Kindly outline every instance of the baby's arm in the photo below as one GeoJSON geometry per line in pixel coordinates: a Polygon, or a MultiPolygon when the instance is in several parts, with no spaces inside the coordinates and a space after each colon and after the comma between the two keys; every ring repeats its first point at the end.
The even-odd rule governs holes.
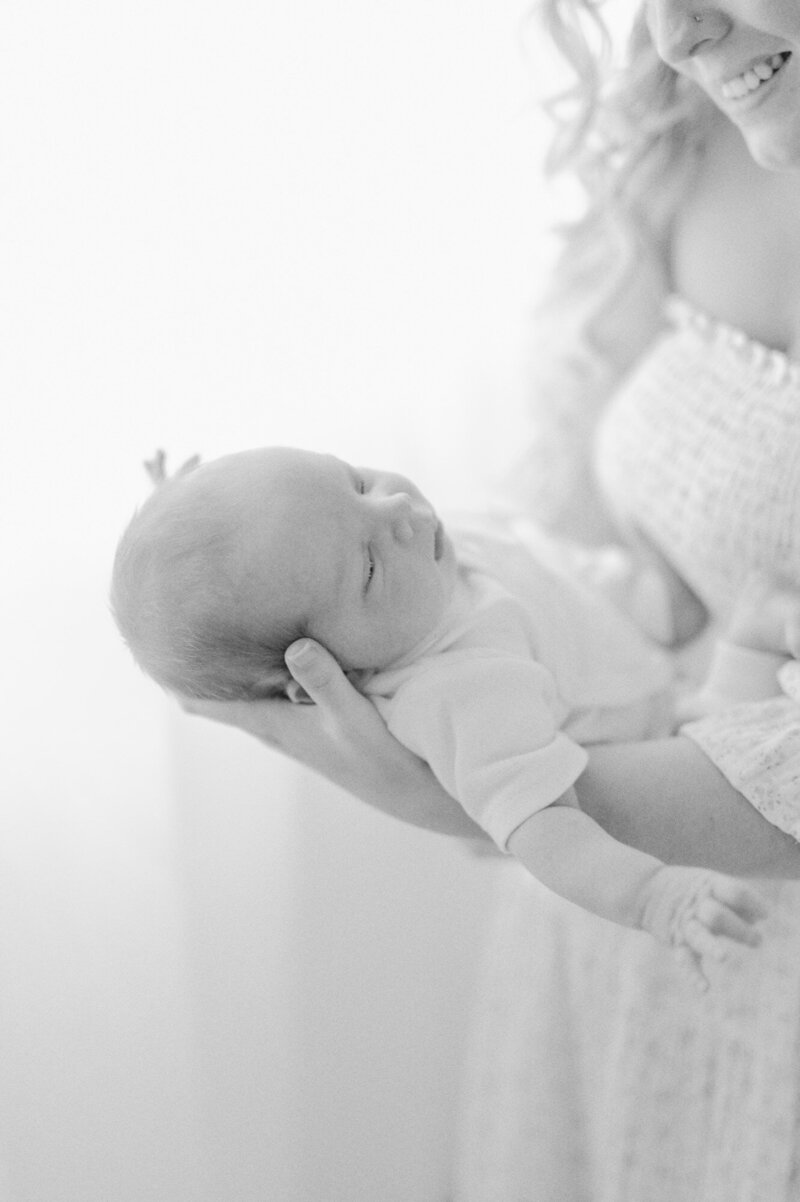
{"type": "Polygon", "coordinates": [[[727,939],[751,945],[759,941],[753,924],[766,913],[762,902],[746,885],[703,869],[665,866],[662,861],[617,841],[580,810],[573,785],[586,767],[587,753],[559,729],[552,707],[557,696],[548,669],[528,659],[466,651],[433,657],[395,694],[389,715],[390,729],[412,750],[426,760],[444,786],[496,841],[547,887],[586,910],[618,924],[647,931],[665,945],[678,949],[702,985],[704,957],[724,956],[727,939]]]}
{"type": "Polygon", "coordinates": [[[755,923],[767,914],[762,898],[741,881],[702,869],[667,866],[655,858],[616,841],[577,807],[574,791],[570,790],[555,803],[529,817],[508,839],[508,849],[536,878],[559,895],[589,911],[618,924],[647,931],[660,942],[676,950],[692,972],[700,989],[708,986],[703,961],[724,959],[730,941],[755,947],[761,941],[755,923]]]}

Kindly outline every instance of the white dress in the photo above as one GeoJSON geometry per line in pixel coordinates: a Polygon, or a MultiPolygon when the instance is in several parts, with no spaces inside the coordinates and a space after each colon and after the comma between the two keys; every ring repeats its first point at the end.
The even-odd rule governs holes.
{"type": "MultiPolygon", "coordinates": [[[[719,970],[710,993],[697,997],[654,941],[584,914],[549,894],[511,862],[500,869],[500,898],[489,947],[468,1071],[454,1200],[473,1202],[800,1202],[800,885],[763,884],[774,905],[760,950],[739,954],[719,970]]],[[[610,403],[597,432],[597,466],[602,488],[613,509],[635,514],[637,525],[685,577],[713,612],[722,615],[739,582],[752,570],[777,571],[800,585],[800,366],[672,299],[669,325],[610,403]]],[[[707,742],[734,773],[740,735],[711,724],[707,742]]],[[[781,801],[770,796],[771,765],[760,762],[754,770],[764,812],[781,801]]],[[[797,735],[794,703],[786,701],[772,720],[797,735]]]]}

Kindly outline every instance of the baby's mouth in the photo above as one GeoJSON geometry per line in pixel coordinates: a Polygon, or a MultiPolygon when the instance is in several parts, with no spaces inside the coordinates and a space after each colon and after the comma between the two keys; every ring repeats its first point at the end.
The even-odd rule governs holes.
{"type": "Polygon", "coordinates": [[[434,557],[437,562],[443,554],[444,546],[444,528],[441,520],[437,520],[434,535],[434,557]]]}
{"type": "Polygon", "coordinates": [[[767,57],[757,62],[740,75],[724,83],[720,90],[724,100],[736,100],[741,99],[757,91],[784,67],[792,56],[790,51],[784,51],[767,57]]]}

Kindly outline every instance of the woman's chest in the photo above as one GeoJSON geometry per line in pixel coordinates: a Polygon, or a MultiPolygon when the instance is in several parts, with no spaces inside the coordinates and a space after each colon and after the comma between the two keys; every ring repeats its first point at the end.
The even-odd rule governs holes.
{"type": "Polygon", "coordinates": [[[776,348],[800,362],[800,173],[766,172],[754,163],[736,131],[730,129],[717,139],[700,166],[693,191],[674,223],[671,259],[673,289],[699,309],[740,330],[767,347],[776,348]]]}
{"type": "Polygon", "coordinates": [[[601,485],[624,526],[635,526],[673,565],[712,611],[722,611],[745,576],[755,570],[786,576],[800,584],[800,367],[724,324],[713,321],[680,302],[673,302],[673,328],[646,355],[610,404],[597,434],[597,470],[601,485]]]}

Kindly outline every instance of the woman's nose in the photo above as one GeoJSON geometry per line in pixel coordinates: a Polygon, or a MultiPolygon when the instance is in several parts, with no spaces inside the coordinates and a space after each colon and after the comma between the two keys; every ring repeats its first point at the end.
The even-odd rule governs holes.
{"type": "Polygon", "coordinates": [[[648,20],[654,45],[659,56],[669,65],[676,68],[682,63],[716,44],[730,31],[731,21],[724,11],[716,5],[700,6],[688,0],[648,0],[648,20]]]}

